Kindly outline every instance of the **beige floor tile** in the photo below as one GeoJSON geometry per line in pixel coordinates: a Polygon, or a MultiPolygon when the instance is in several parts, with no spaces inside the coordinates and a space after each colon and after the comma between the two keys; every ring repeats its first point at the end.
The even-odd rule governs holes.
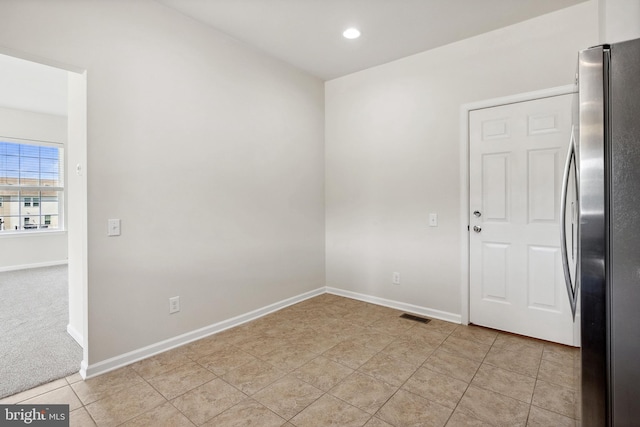
{"type": "Polygon", "coordinates": [[[488,390],[484,390],[471,385],[466,391],[459,404],[457,410],[466,415],[497,426],[507,426],[511,427],[520,426],[525,426],[529,410],[529,405],[523,402],[488,390]]]}
{"type": "Polygon", "coordinates": [[[395,427],[390,424],[378,418],[374,417],[372,417],[365,425],[364,427],[395,427]]]}
{"type": "Polygon", "coordinates": [[[195,425],[169,402],[165,402],[165,403],[138,416],[122,425],[122,427],[146,427],[150,426],[159,427],[194,427],[195,425]]]}
{"type": "Polygon", "coordinates": [[[183,414],[190,420],[197,425],[204,423],[240,402],[246,399],[246,395],[222,380],[218,378],[198,387],[172,400],[171,403],[183,414]]]}
{"type": "Polygon", "coordinates": [[[45,393],[24,401],[20,404],[68,404],[70,412],[82,407],[82,404],[70,386],[65,386],[45,393]]]}
{"type": "Polygon", "coordinates": [[[538,407],[570,417],[575,416],[575,394],[574,390],[540,380],[537,380],[533,397],[532,404],[538,407]]]}
{"type": "Polygon", "coordinates": [[[257,358],[236,347],[230,347],[224,350],[218,351],[203,357],[197,360],[197,363],[219,376],[223,375],[229,371],[250,362],[257,360],[257,358]]]}
{"type": "Polygon", "coordinates": [[[63,379],[56,380],[24,391],[4,398],[0,400],[0,404],[15,404],[34,397],[48,392],[68,385],[67,381],[63,377],[63,379]]]}
{"type": "Polygon", "coordinates": [[[183,352],[178,352],[170,351],[139,361],[129,366],[142,377],[146,379],[149,379],[159,375],[164,374],[180,366],[190,363],[191,359],[183,352]]]}
{"type": "Polygon", "coordinates": [[[437,331],[448,335],[452,333],[458,326],[458,324],[453,323],[437,319],[431,319],[429,323],[422,325],[418,323],[417,327],[422,327],[432,331],[437,331]]]}
{"type": "Polygon", "coordinates": [[[265,355],[280,348],[286,347],[288,343],[287,339],[283,337],[272,337],[263,335],[261,336],[249,338],[236,344],[237,347],[257,357],[260,357],[265,355]]]}
{"type": "Polygon", "coordinates": [[[531,407],[528,419],[527,427],[547,427],[551,426],[556,427],[576,427],[576,420],[535,406],[531,406],[531,407]]]}
{"type": "Polygon", "coordinates": [[[437,347],[445,341],[449,335],[448,331],[443,333],[440,329],[417,326],[398,336],[398,338],[409,340],[430,347],[437,347]]]}
{"type": "Polygon", "coordinates": [[[341,335],[350,338],[356,337],[360,335],[366,331],[366,328],[341,320],[336,322],[331,325],[326,324],[333,330],[336,331],[341,335]]]}
{"type": "Polygon", "coordinates": [[[74,374],[69,376],[65,378],[68,383],[68,384],[72,384],[76,382],[83,381],[83,380],[82,376],[78,373],[76,373],[74,374]]]}
{"type": "Polygon", "coordinates": [[[297,378],[308,383],[321,390],[327,391],[337,384],[354,371],[350,368],[321,356],[319,356],[296,370],[292,374],[297,378]]]}
{"type": "Polygon", "coordinates": [[[491,345],[469,340],[467,339],[450,336],[441,344],[440,349],[475,361],[482,362],[491,347],[491,345]]]}
{"type": "Polygon", "coordinates": [[[576,355],[581,354],[578,348],[571,347],[553,343],[545,343],[542,356],[542,359],[545,360],[568,367],[574,367],[575,363],[576,355]]]}
{"type": "Polygon", "coordinates": [[[365,328],[365,330],[360,334],[352,338],[350,341],[355,344],[361,344],[376,351],[380,351],[390,343],[396,339],[396,336],[381,332],[371,328],[365,328]]]}
{"type": "Polygon", "coordinates": [[[533,356],[541,357],[544,346],[544,342],[536,339],[513,334],[500,332],[496,338],[493,345],[494,347],[514,352],[522,352],[526,349],[526,353],[533,356]]]}
{"type": "Polygon", "coordinates": [[[446,425],[446,427],[489,427],[493,425],[464,414],[457,409],[452,415],[446,425]]]}
{"type": "Polygon", "coordinates": [[[217,376],[193,361],[161,375],[149,379],[148,382],[161,393],[166,399],[170,400],[214,379],[217,376]]]}
{"type": "Polygon", "coordinates": [[[386,354],[390,355],[397,359],[401,360],[413,365],[420,365],[435,351],[435,347],[430,346],[411,340],[401,338],[392,342],[383,349],[381,351],[386,354]]]}
{"type": "Polygon", "coordinates": [[[329,391],[330,394],[368,413],[373,414],[397,391],[398,387],[389,384],[367,375],[357,372],[355,372],[329,391]]]}
{"type": "Polygon", "coordinates": [[[537,351],[533,350],[533,355],[525,346],[524,350],[518,351],[511,351],[493,346],[487,354],[483,363],[488,364],[535,378],[537,377],[539,366],[540,366],[541,358],[536,355],[537,351]]]}
{"type": "Polygon", "coordinates": [[[321,325],[315,325],[313,329],[320,333],[329,333],[333,336],[337,336],[343,340],[351,339],[358,336],[365,332],[365,328],[360,326],[345,322],[337,320],[333,320],[322,323],[321,325]]]}
{"type": "Polygon", "coordinates": [[[454,409],[463,395],[469,385],[464,381],[423,368],[419,368],[401,388],[439,404],[454,409]]]}
{"type": "Polygon", "coordinates": [[[374,312],[382,316],[395,317],[399,317],[403,312],[392,308],[370,303],[366,303],[366,307],[369,311],[374,312]]]}
{"type": "Polygon", "coordinates": [[[431,370],[469,383],[472,379],[480,365],[480,362],[475,361],[437,349],[422,366],[431,370]]]}
{"type": "Polygon", "coordinates": [[[378,412],[376,416],[389,423],[395,426],[444,426],[452,413],[452,409],[446,407],[409,392],[400,389],[378,412]]]}
{"type": "Polygon", "coordinates": [[[548,360],[542,359],[538,374],[538,379],[541,380],[559,385],[563,387],[571,388],[575,388],[574,379],[574,373],[573,366],[563,365],[548,360]]]}
{"type": "Polygon", "coordinates": [[[71,386],[76,394],[82,402],[85,405],[105,397],[111,394],[118,393],[130,387],[144,383],[144,379],[129,367],[125,367],[98,376],[87,380],[74,383],[71,386]]]}
{"type": "Polygon", "coordinates": [[[325,394],[291,420],[291,423],[298,427],[324,427],[329,426],[352,427],[358,427],[362,426],[370,419],[371,415],[330,395],[325,394]]]}
{"type": "Polygon", "coordinates": [[[179,348],[181,352],[189,357],[193,360],[196,360],[209,354],[226,349],[230,344],[223,339],[219,339],[216,334],[190,343],[179,348]]]}
{"type": "Polygon", "coordinates": [[[115,426],[134,418],[160,405],[165,402],[164,397],[145,382],[142,382],[119,392],[110,394],[104,398],[85,406],[86,409],[98,426],[115,426]]]}
{"type": "Polygon", "coordinates": [[[290,419],[323,395],[323,391],[309,384],[298,379],[292,375],[289,375],[284,377],[253,395],[254,399],[274,412],[278,415],[286,420],[290,419]]]}
{"type": "Polygon", "coordinates": [[[355,369],[360,367],[379,351],[362,344],[354,343],[350,341],[343,341],[322,354],[323,356],[329,359],[342,364],[350,368],[355,369]]]}
{"type": "Polygon", "coordinates": [[[82,407],[70,412],[69,423],[69,427],[95,427],[96,425],[91,417],[84,407],[82,407]]]}
{"type": "Polygon", "coordinates": [[[245,364],[226,373],[222,378],[248,395],[253,394],[284,376],[286,372],[277,369],[270,364],[261,360],[257,360],[245,364]]]}
{"type": "Polygon", "coordinates": [[[229,346],[233,346],[237,343],[245,340],[253,334],[246,329],[243,329],[244,324],[215,334],[211,337],[215,337],[216,340],[229,346]]]}
{"type": "Polygon", "coordinates": [[[292,424],[284,424],[285,420],[277,415],[267,408],[251,398],[248,398],[205,423],[202,427],[269,427],[292,426],[292,424]]]}
{"type": "Polygon", "coordinates": [[[536,382],[534,378],[492,366],[484,363],[479,369],[474,378],[471,385],[496,392],[516,399],[527,403],[531,403],[533,393],[536,382]]]}
{"type": "Polygon", "coordinates": [[[477,342],[488,345],[492,345],[497,337],[498,333],[497,331],[472,325],[460,325],[451,333],[451,337],[461,338],[477,342]]]}
{"type": "Polygon", "coordinates": [[[343,320],[350,323],[354,324],[358,326],[365,327],[369,326],[381,318],[382,314],[379,313],[366,308],[361,308],[363,309],[353,311],[343,316],[343,320]]]}
{"type": "Polygon", "coordinates": [[[288,346],[279,348],[261,357],[262,360],[271,364],[281,370],[286,371],[293,371],[318,356],[316,353],[312,352],[305,347],[299,346],[288,346]]]}
{"type": "Polygon", "coordinates": [[[362,373],[369,375],[392,385],[401,386],[416,370],[418,366],[397,359],[389,355],[382,353],[378,353],[358,369],[362,373]]]}
{"type": "Polygon", "coordinates": [[[530,426],[575,426],[579,357],[578,349],[475,326],[465,326],[435,319],[423,324],[399,318],[400,311],[330,294],[323,294],[247,323],[86,381],[77,374],[5,399],[1,403],[17,403],[21,401],[70,404],[72,426],[91,426],[95,417],[98,425],[156,425],[169,427],[203,425],[221,427],[233,426],[292,427],[337,425],[341,426],[398,427],[405,425],[444,425],[450,426],[523,425],[528,421],[530,426]]]}
{"type": "Polygon", "coordinates": [[[371,324],[369,327],[380,332],[391,335],[397,335],[407,331],[415,326],[415,322],[410,320],[397,317],[390,317],[384,316],[371,324]]]}
{"type": "Polygon", "coordinates": [[[289,345],[292,347],[304,349],[312,353],[317,356],[325,352],[335,345],[340,341],[336,338],[325,338],[314,333],[313,333],[302,336],[299,336],[289,340],[289,345]]]}

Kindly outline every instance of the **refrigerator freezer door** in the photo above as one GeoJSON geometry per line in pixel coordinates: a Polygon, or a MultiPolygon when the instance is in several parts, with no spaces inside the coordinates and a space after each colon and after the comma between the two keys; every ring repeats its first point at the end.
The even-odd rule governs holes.
{"type": "Polygon", "coordinates": [[[605,134],[606,120],[605,103],[608,93],[608,50],[602,46],[582,51],[579,55],[579,138],[578,147],[579,193],[579,274],[581,306],[582,422],[583,427],[600,427],[608,425],[607,330],[607,305],[605,267],[605,248],[606,244],[605,223],[605,134]]]}

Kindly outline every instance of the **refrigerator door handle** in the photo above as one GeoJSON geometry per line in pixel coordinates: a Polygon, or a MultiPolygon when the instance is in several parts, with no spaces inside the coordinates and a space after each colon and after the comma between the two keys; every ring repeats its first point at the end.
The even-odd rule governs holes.
{"type": "Polygon", "coordinates": [[[575,163],[575,150],[576,152],[575,141],[574,128],[572,128],[571,136],[565,165],[562,186],[560,206],[560,243],[563,269],[564,273],[565,281],[573,318],[575,320],[577,301],[577,295],[578,291],[577,286],[573,285],[568,257],[566,233],[566,216],[568,189],[572,163],[575,163]]]}

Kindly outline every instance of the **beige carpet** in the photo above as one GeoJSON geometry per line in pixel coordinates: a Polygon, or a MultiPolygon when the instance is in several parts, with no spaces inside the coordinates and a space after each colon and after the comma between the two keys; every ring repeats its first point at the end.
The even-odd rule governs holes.
{"type": "Polygon", "coordinates": [[[82,358],[82,349],[66,331],[68,320],[68,280],[67,265],[6,272],[0,272],[0,398],[13,394],[56,379],[64,377],[79,371],[82,358]]]}

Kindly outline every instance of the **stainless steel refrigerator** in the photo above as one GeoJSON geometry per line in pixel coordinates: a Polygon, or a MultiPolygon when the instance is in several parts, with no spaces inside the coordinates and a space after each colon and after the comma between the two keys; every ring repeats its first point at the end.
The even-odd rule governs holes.
{"type": "Polygon", "coordinates": [[[581,387],[577,394],[581,408],[582,426],[640,426],[640,39],[595,47],[579,52],[577,84],[578,92],[574,108],[574,119],[571,145],[567,158],[562,196],[563,240],[562,249],[568,293],[576,321],[581,324],[581,367],[579,374],[581,387]]]}

